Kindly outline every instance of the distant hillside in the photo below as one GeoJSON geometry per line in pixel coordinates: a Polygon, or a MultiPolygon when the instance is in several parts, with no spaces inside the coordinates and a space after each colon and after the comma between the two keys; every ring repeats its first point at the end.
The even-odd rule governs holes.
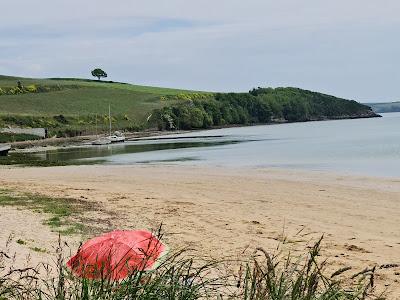
{"type": "Polygon", "coordinates": [[[379,113],[399,112],[400,112],[400,101],[397,102],[383,103],[367,103],[366,105],[370,106],[373,110],[374,112],[379,113]]]}
{"type": "Polygon", "coordinates": [[[66,78],[38,79],[0,76],[0,126],[44,127],[49,129],[50,134],[60,136],[72,136],[93,133],[97,130],[104,131],[108,129],[108,106],[111,106],[113,128],[133,131],[159,127],[161,129],[186,129],[209,128],[215,126],[226,126],[238,124],[253,124],[275,122],[290,122],[316,120],[369,117],[376,116],[369,107],[356,102],[314,92],[293,88],[259,88],[246,93],[229,93],[219,94],[176,89],[142,86],[116,82],[66,78]]]}
{"type": "Polygon", "coordinates": [[[288,88],[262,88],[254,89],[248,93],[234,93],[216,94],[212,96],[196,98],[190,95],[186,101],[174,102],[156,111],[159,129],[185,129],[208,128],[215,126],[255,124],[266,123],[298,122],[322,120],[377,117],[370,107],[351,100],[347,100],[328,95],[296,88],[286,87],[288,88]]]}
{"type": "Polygon", "coordinates": [[[160,100],[160,96],[171,95],[176,95],[182,93],[193,93],[192,91],[125,84],[83,79],[35,79],[4,76],[0,76],[0,114],[19,114],[37,116],[52,116],[61,114],[67,116],[71,116],[96,114],[108,114],[108,105],[111,104],[112,111],[114,115],[126,114],[133,118],[140,120],[148,116],[154,108],[158,108],[164,104],[160,100]],[[16,85],[19,80],[24,90],[20,91],[16,85]]]}
{"type": "Polygon", "coordinates": [[[0,126],[43,127],[49,128],[50,134],[60,136],[71,136],[92,133],[96,132],[96,128],[100,131],[105,131],[108,127],[108,108],[110,103],[112,115],[112,121],[114,129],[143,130],[147,125],[146,121],[154,109],[160,108],[167,105],[165,96],[198,93],[194,91],[145,86],[94,80],[66,78],[42,79],[23,78],[7,76],[0,76],[0,126]],[[17,87],[19,81],[21,86],[17,87]]]}

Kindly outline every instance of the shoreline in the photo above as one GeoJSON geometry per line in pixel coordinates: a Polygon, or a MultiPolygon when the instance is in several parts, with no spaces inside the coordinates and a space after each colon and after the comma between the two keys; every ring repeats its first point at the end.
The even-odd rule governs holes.
{"type": "MultiPolygon", "coordinates": [[[[148,130],[133,132],[129,132],[125,133],[127,138],[133,140],[138,140],[149,137],[161,137],[170,135],[174,135],[186,133],[193,133],[210,130],[215,130],[228,128],[249,127],[255,126],[291,124],[297,123],[320,122],[329,121],[348,120],[359,119],[378,118],[382,117],[381,115],[374,113],[360,116],[344,116],[333,118],[323,118],[292,122],[285,120],[278,120],[266,123],[244,124],[232,124],[220,126],[214,126],[210,128],[203,128],[171,131],[150,129],[148,130]]],[[[72,137],[62,137],[50,138],[28,141],[13,142],[7,143],[11,145],[13,151],[23,149],[33,149],[46,150],[47,147],[53,147],[52,149],[64,148],[79,145],[85,145],[81,143],[92,141],[100,136],[104,136],[107,134],[102,134],[98,135],[87,135],[72,137]]]]}
{"type": "MultiPolygon", "coordinates": [[[[75,166],[40,168],[0,168],[0,184],[3,188],[41,194],[52,197],[83,199],[90,202],[98,209],[81,213],[91,221],[100,224],[103,232],[118,228],[154,228],[163,222],[167,244],[174,248],[185,247],[194,247],[203,255],[215,257],[226,257],[239,255],[243,250],[261,247],[272,251],[285,235],[295,251],[305,249],[309,243],[324,235],[322,255],[335,267],[351,266],[355,270],[361,270],[368,266],[377,266],[377,285],[383,287],[389,283],[394,296],[400,293],[398,278],[400,258],[400,222],[398,210],[400,195],[400,180],[390,180],[383,178],[372,178],[283,170],[235,168],[171,165],[148,165],[112,166],[99,165],[95,166],[75,166]],[[384,265],[395,265],[391,268],[383,268],[384,265]]],[[[3,242],[12,231],[17,231],[17,238],[26,239],[40,232],[40,244],[50,250],[58,235],[42,224],[44,216],[28,210],[22,220],[19,208],[0,206],[1,215],[6,214],[7,218],[0,219],[0,226],[4,229],[0,235],[3,242]],[[29,228],[24,225],[27,220],[30,224],[29,228]]],[[[19,253],[26,253],[26,247],[13,243],[14,250],[19,253]]],[[[32,259],[39,261],[49,256],[44,254],[36,255],[31,253],[32,259]]],[[[80,237],[66,237],[72,245],[77,245],[80,237]]]]}
{"type": "MultiPolygon", "coordinates": [[[[27,141],[13,142],[9,143],[12,147],[13,151],[27,150],[31,152],[42,150],[52,149],[67,148],[77,146],[83,146],[87,143],[96,139],[99,137],[106,136],[105,134],[97,135],[89,135],[73,137],[55,138],[48,138],[39,140],[27,141]]],[[[133,140],[145,138],[150,137],[161,137],[165,135],[169,135],[174,133],[163,131],[144,131],[140,132],[125,133],[127,138],[133,140]]],[[[189,131],[176,131],[175,134],[179,134],[185,133],[189,131]]]]}

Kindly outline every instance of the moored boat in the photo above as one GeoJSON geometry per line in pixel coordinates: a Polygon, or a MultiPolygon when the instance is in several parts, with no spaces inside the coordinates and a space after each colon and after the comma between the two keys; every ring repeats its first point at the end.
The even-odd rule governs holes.
{"type": "Polygon", "coordinates": [[[125,138],[126,139],[124,135],[118,131],[115,131],[114,134],[110,135],[108,138],[112,144],[113,143],[125,142],[125,138]]]}
{"type": "MultiPolygon", "coordinates": [[[[91,142],[92,145],[106,145],[112,143],[118,143],[125,142],[125,137],[121,132],[117,131],[115,131],[112,135],[112,125],[111,112],[111,108],[109,104],[109,136],[107,137],[102,138],[98,138],[94,141],[91,142]]],[[[96,136],[98,136],[97,133],[97,114],[96,117],[96,136]]]]}
{"type": "Polygon", "coordinates": [[[11,148],[11,146],[9,145],[0,145],[0,156],[7,156],[9,151],[11,148]]]}
{"type": "Polygon", "coordinates": [[[111,133],[112,129],[112,123],[111,112],[111,108],[109,104],[109,134],[108,139],[109,139],[111,143],[116,143],[125,142],[125,137],[121,132],[117,131],[116,130],[113,134],[111,133]]]}

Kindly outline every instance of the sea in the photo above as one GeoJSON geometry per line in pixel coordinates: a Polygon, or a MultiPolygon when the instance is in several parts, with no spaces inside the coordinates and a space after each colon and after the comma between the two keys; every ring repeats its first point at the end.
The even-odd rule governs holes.
{"type": "Polygon", "coordinates": [[[180,134],[173,134],[130,141],[120,144],[100,146],[83,145],[79,147],[65,148],[34,153],[30,154],[45,160],[51,160],[72,161],[86,163],[91,160],[99,164],[114,165],[150,164],[197,165],[225,167],[268,168],[332,172],[353,175],[360,175],[386,177],[400,177],[400,113],[385,113],[379,118],[322,121],[284,124],[237,127],[197,131],[180,134]]]}

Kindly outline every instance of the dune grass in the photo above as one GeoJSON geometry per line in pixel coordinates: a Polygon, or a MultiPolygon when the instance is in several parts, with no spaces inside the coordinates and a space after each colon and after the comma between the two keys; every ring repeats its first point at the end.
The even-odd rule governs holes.
{"type": "MultiPolygon", "coordinates": [[[[112,280],[112,276],[99,271],[100,279],[92,280],[76,277],[66,268],[63,247],[60,239],[55,264],[45,264],[34,268],[16,269],[6,263],[12,261],[11,256],[4,252],[0,252],[0,299],[33,300],[98,300],[102,299],[117,300],[127,299],[148,300],[198,300],[202,299],[225,300],[349,300],[384,299],[383,296],[378,297],[373,294],[375,269],[370,269],[346,275],[352,268],[343,268],[330,274],[326,271],[327,261],[320,261],[321,239],[301,255],[270,253],[259,247],[253,255],[242,260],[230,260],[220,261],[204,259],[188,249],[177,250],[169,254],[154,270],[146,271],[142,268],[133,269],[128,277],[120,281],[112,280]],[[228,264],[230,269],[240,269],[233,274],[225,268],[228,264]]],[[[157,238],[163,238],[159,233],[157,238]]]]}
{"type": "Polygon", "coordinates": [[[284,299],[309,300],[346,299],[350,300],[363,299],[382,299],[373,295],[374,284],[375,268],[367,268],[361,272],[345,276],[344,274],[351,271],[351,267],[341,268],[329,275],[326,269],[328,264],[326,260],[319,260],[322,238],[311,247],[307,254],[299,257],[289,254],[284,256],[280,255],[274,256],[261,248],[257,248],[256,253],[260,254],[264,263],[260,263],[260,260],[253,256],[252,264],[247,264],[244,271],[244,275],[240,277],[238,286],[242,286],[240,295],[238,299],[247,300],[270,300],[284,299]]]}

